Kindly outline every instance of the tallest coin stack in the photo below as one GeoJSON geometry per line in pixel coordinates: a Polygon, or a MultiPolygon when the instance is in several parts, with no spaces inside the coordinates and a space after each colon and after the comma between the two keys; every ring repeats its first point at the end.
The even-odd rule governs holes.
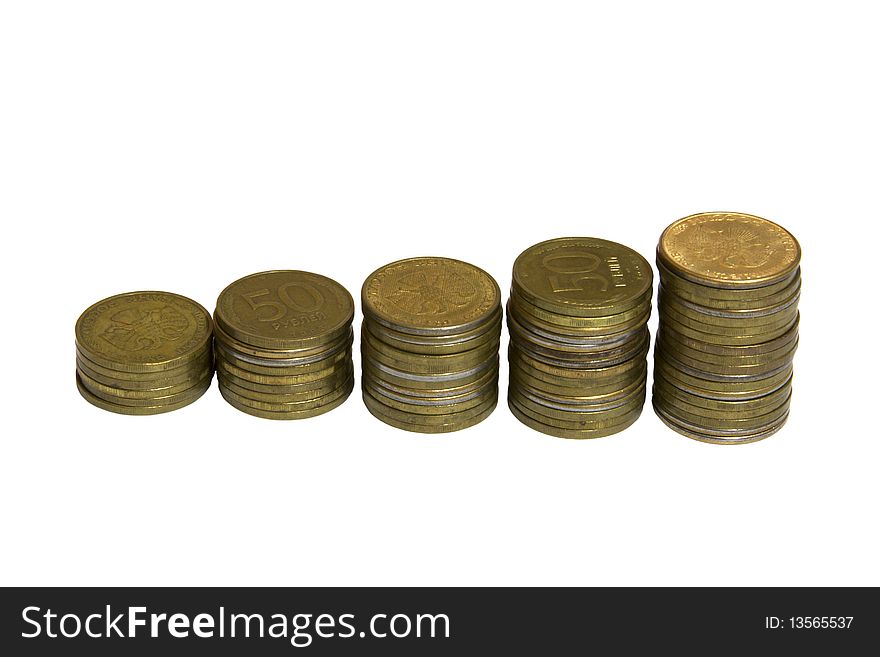
{"type": "Polygon", "coordinates": [[[793,357],[798,344],[801,250],[794,237],[779,225],[748,214],[723,212],[692,215],[673,223],[662,233],[656,254],[661,281],[659,297],[660,325],[655,353],[655,378],[653,403],[658,416],[675,431],[700,441],[722,444],[749,443],[778,432],[788,417],[791,395],[793,357]]]}

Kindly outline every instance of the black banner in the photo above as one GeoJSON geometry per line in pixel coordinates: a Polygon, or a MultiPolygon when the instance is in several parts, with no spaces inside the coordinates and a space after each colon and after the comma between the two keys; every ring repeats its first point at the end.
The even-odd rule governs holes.
{"type": "Polygon", "coordinates": [[[202,588],[28,588],[2,590],[0,650],[6,655],[112,655],[159,654],[163,656],[203,654],[270,655],[343,655],[347,654],[430,655],[462,654],[459,650],[509,650],[519,654],[559,654],[553,651],[612,649],[620,653],[632,653],[648,644],[677,655],[708,655],[718,650],[798,650],[802,654],[853,654],[877,643],[879,608],[876,589],[808,588],[776,589],[659,588],[587,589],[337,588],[202,588]]]}

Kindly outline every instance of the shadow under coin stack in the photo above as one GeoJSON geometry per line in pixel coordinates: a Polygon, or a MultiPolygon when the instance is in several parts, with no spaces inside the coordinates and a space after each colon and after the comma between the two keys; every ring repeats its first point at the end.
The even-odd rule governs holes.
{"type": "Polygon", "coordinates": [[[451,432],[475,425],[490,415],[497,403],[499,350],[502,314],[500,288],[491,276],[475,266],[453,259],[425,257],[397,261],[377,270],[367,278],[362,289],[364,320],[362,329],[363,399],[371,414],[390,425],[405,430],[426,433],[451,432]]]}
{"type": "Polygon", "coordinates": [[[229,285],[219,296],[215,313],[216,334],[215,347],[219,387],[222,395],[230,405],[248,414],[264,418],[282,420],[308,418],[322,414],[342,404],[353,390],[352,331],[354,304],[351,295],[343,286],[325,276],[301,271],[269,271],[248,276],[229,285]]]}
{"type": "Polygon", "coordinates": [[[688,437],[709,443],[730,444],[754,442],[777,432],[786,421],[789,412],[794,354],[798,344],[798,302],[800,295],[800,248],[795,238],[779,225],[758,217],[736,213],[703,213],[681,219],[664,230],[656,252],[661,282],[659,298],[660,326],[655,353],[655,376],[653,402],[657,414],[669,427],[688,437]]]}
{"type": "Polygon", "coordinates": [[[212,338],[212,324],[210,314],[199,304],[187,298],[171,293],[146,291],[118,295],[96,303],[80,316],[75,329],[77,356],[77,386],[82,396],[93,405],[112,412],[130,415],[150,415],[168,412],[184,407],[201,397],[210,386],[213,375],[212,338]]]}
{"type": "Polygon", "coordinates": [[[644,405],[647,373],[646,358],[650,340],[647,324],[651,311],[653,273],[649,264],[639,253],[619,244],[599,239],[571,237],[542,242],[524,251],[514,263],[511,295],[508,306],[510,382],[508,400],[511,411],[524,424],[546,434],[564,438],[594,438],[615,434],[636,422],[644,405]]]}

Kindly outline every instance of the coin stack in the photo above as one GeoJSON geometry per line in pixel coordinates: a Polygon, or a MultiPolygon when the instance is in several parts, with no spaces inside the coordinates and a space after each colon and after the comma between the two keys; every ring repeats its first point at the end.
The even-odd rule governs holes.
{"type": "Polygon", "coordinates": [[[167,292],[145,291],[117,295],[94,304],[81,315],[75,326],[77,386],[81,395],[92,404],[105,410],[128,415],[150,415],[168,412],[184,407],[199,398],[210,386],[213,375],[212,342],[212,324],[210,314],[199,304],[187,298],[167,292]]]}
{"type": "Polygon", "coordinates": [[[675,222],[663,232],[656,252],[661,281],[659,297],[660,325],[655,352],[655,374],[653,402],[656,413],[669,427],[686,436],[709,443],[732,444],[753,442],[778,432],[788,417],[792,386],[793,357],[798,344],[800,280],[800,248],[794,237],[780,226],[756,216],[727,212],[695,214],[675,222]]]}
{"type": "Polygon", "coordinates": [[[219,296],[214,316],[216,328],[215,352],[220,392],[230,405],[248,414],[269,419],[299,419],[320,415],[342,404],[353,390],[352,331],[354,304],[350,293],[338,283],[326,277],[309,272],[285,270],[253,274],[230,284],[219,296]]]}
{"type": "Polygon", "coordinates": [[[502,315],[500,290],[494,279],[484,271],[467,263],[447,258],[424,257],[397,261],[377,270],[367,278],[362,289],[363,321],[361,350],[363,371],[362,382],[364,403],[373,415],[391,426],[415,432],[430,433],[451,432],[475,425],[490,415],[497,403],[499,351],[502,315]]]}
{"type": "Polygon", "coordinates": [[[647,371],[646,357],[650,340],[647,324],[651,311],[653,273],[648,262],[631,248],[601,239],[569,237],[550,240],[527,248],[514,262],[511,294],[508,307],[510,381],[508,399],[510,410],[522,423],[546,434],[566,438],[593,438],[615,434],[635,422],[644,406],[647,371]]]}

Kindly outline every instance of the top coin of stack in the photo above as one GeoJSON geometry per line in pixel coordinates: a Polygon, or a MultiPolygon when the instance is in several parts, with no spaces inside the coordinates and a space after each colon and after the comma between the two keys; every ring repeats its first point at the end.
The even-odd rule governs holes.
{"type": "Polygon", "coordinates": [[[94,304],[81,315],[75,326],[77,383],[80,394],[93,405],[117,413],[131,415],[152,415],[179,409],[198,399],[210,386],[213,374],[211,316],[201,305],[185,297],[167,292],[144,291],[117,295],[94,304]]]}
{"type": "Polygon", "coordinates": [[[788,417],[791,395],[793,357],[798,344],[801,250],[795,238],[785,229],[763,218],[741,213],[719,212],[691,215],[673,223],[662,233],[656,253],[660,275],[660,326],[655,353],[654,407],[659,417],[675,431],[704,442],[730,444],[754,442],[779,431],[788,417]]]}
{"type": "Polygon", "coordinates": [[[377,270],[366,279],[362,289],[364,320],[362,331],[363,399],[371,414],[392,426],[415,432],[432,433],[456,431],[476,424],[488,416],[497,405],[498,357],[502,315],[500,290],[494,279],[483,270],[464,262],[446,258],[424,257],[397,261],[377,270]]]}
{"type": "Polygon", "coordinates": [[[649,338],[647,324],[651,311],[653,273],[648,262],[635,251],[617,243],[599,239],[570,237],[546,241],[526,249],[514,262],[511,295],[508,306],[510,381],[508,402],[512,412],[523,423],[546,434],[567,438],[592,438],[614,434],[631,425],[639,417],[645,400],[649,338]]]}
{"type": "Polygon", "coordinates": [[[338,283],[324,276],[303,271],[283,270],[253,274],[232,283],[219,296],[215,313],[216,335],[215,346],[219,387],[222,395],[230,405],[248,414],[269,419],[300,419],[322,414],[342,404],[353,390],[352,331],[354,304],[350,293],[338,283]]]}

